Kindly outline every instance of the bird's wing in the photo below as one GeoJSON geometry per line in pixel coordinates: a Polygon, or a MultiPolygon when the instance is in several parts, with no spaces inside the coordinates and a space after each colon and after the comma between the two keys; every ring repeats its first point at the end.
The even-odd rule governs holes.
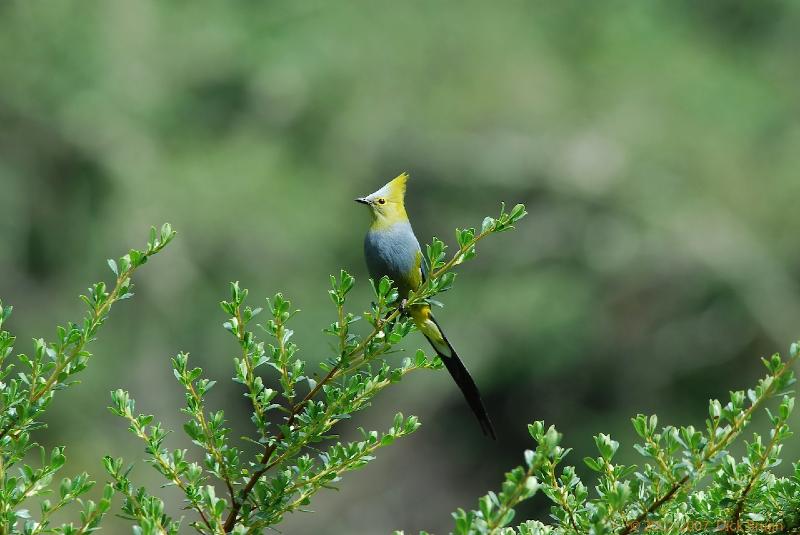
{"type": "Polygon", "coordinates": [[[417,250],[415,257],[415,261],[412,270],[410,278],[411,287],[414,291],[427,280],[427,269],[421,250],[417,250]]]}

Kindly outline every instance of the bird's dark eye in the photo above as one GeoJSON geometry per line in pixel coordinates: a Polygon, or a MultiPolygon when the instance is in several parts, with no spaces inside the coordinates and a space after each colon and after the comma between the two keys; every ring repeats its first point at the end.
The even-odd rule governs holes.
{"type": "Polygon", "coordinates": [[[378,203],[382,205],[386,203],[386,200],[383,198],[379,198],[378,201],[378,203]]]}

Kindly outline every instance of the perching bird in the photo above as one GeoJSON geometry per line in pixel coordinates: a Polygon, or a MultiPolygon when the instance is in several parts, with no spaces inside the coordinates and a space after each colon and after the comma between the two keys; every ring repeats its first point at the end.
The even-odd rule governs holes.
{"type": "MultiPolygon", "coordinates": [[[[403,173],[375,192],[356,201],[369,206],[372,216],[372,222],[364,242],[364,251],[370,276],[376,281],[385,276],[389,277],[398,289],[400,298],[404,299],[421,285],[427,275],[418,241],[414,234],[404,206],[404,199],[408,175],[403,173]]],[[[431,313],[430,305],[425,303],[409,306],[406,312],[414,321],[418,329],[429,341],[462,392],[485,434],[496,440],[494,430],[474,381],[431,313]]]]}

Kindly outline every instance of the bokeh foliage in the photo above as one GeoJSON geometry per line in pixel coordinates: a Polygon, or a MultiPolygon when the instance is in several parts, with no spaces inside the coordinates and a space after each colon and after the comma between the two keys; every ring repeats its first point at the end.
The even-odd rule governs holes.
{"type": "MultiPolygon", "coordinates": [[[[304,312],[294,325],[309,360],[319,361],[328,351],[317,329],[329,320],[319,302],[328,274],[342,267],[364,280],[361,240],[368,216],[350,201],[403,170],[410,171],[409,211],[422,241],[468,223],[472,214],[493,211],[496,200],[524,201],[532,214],[513,239],[500,238],[467,268],[439,316],[479,383],[503,438],[497,446],[478,439],[456,390],[439,374],[407,382],[376,405],[375,423],[401,409],[429,424],[353,480],[391,479],[397,482],[383,492],[331,493],[291,529],[348,533],[450,528],[441,511],[454,510],[490,488],[528,442],[523,426],[537,418],[555,424],[578,447],[602,431],[629,445],[636,440],[626,420],[631,413],[658,413],[664,421],[703,423],[700,406],[759,375],[757,356],[771,353],[798,337],[800,261],[796,238],[800,126],[796,101],[800,80],[795,64],[800,7],[790,1],[644,2],[514,2],[500,7],[480,2],[330,3],[159,3],[151,1],[68,4],[14,1],[0,3],[0,296],[17,306],[8,326],[24,341],[79,313],[73,305],[75,289],[102,273],[96,262],[121,243],[135,243],[151,221],[170,220],[183,237],[142,275],[139,299],[121,310],[94,349],[103,360],[87,370],[82,388],[65,392],[50,416],[53,445],[64,443],[74,472],[102,470],[96,461],[104,451],[138,459],[140,453],[97,400],[123,386],[171,429],[181,427],[180,398],[161,372],[171,356],[184,349],[212,376],[226,376],[231,353],[215,306],[229,280],[246,280],[254,296],[286,291],[304,312]],[[407,462],[415,451],[427,454],[413,466],[407,462]]],[[[220,391],[211,393],[215,405],[241,417],[231,432],[240,434],[247,424],[247,405],[220,391]]],[[[788,441],[784,458],[800,458],[797,445],[788,441]]],[[[547,504],[534,498],[531,513],[543,515],[547,504]]],[[[621,462],[633,462],[634,451],[620,449],[621,462]]],[[[368,292],[357,288],[352,299],[370,300],[368,292]]]]}

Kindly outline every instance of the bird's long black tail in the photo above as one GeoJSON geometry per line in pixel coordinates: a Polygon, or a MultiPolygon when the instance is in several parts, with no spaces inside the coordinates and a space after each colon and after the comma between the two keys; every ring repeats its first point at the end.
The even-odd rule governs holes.
{"type": "Polygon", "coordinates": [[[496,434],[480,395],[478,388],[470,374],[445,335],[443,330],[429,312],[427,317],[434,323],[446,346],[446,349],[430,335],[423,330],[423,333],[439,356],[455,382],[458,386],[476,417],[485,435],[496,441],[496,434]]]}

